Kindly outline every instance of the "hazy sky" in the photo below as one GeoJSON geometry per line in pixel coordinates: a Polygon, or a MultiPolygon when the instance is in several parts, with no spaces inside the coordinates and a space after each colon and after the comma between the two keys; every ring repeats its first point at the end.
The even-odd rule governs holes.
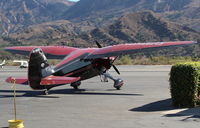
{"type": "Polygon", "coordinates": [[[71,1],[75,1],[75,2],[80,0],[68,0],[71,1]]]}

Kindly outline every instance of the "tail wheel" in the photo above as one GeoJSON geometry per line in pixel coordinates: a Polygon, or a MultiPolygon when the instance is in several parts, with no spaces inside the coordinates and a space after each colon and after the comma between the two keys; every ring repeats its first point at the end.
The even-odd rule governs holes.
{"type": "Polygon", "coordinates": [[[78,82],[71,83],[71,85],[70,86],[74,88],[76,91],[81,84],[81,81],[76,81],[78,82]]]}
{"type": "Polygon", "coordinates": [[[48,95],[49,94],[48,89],[45,89],[44,92],[45,95],[48,95]]]}

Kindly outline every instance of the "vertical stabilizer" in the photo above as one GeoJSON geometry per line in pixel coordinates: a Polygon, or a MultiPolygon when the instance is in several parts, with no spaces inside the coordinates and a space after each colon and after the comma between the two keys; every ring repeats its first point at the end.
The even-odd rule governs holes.
{"type": "Polygon", "coordinates": [[[34,48],[30,54],[29,63],[28,72],[28,76],[29,86],[30,84],[31,88],[36,89],[45,89],[45,86],[42,86],[40,85],[41,79],[52,74],[53,72],[54,74],[54,72],[53,68],[49,65],[46,57],[43,52],[40,48],[35,48],[35,50],[34,48]]]}

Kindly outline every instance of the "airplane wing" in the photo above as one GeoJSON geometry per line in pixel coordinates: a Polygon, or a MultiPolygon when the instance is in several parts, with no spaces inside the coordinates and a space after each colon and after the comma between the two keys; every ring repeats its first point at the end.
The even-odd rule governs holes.
{"type": "Polygon", "coordinates": [[[93,52],[83,59],[93,59],[97,58],[108,57],[117,56],[125,54],[129,54],[137,52],[141,50],[145,50],[145,49],[147,50],[151,48],[167,47],[172,46],[184,45],[189,44],[193,44],[198,42],[190,41],[176,41],[174,42],[160,42],[144,43],[139,43],[123,44],[116,45],[100,48],[98,49],[93,52]]]}
{"type": "Polygon", "coordinates": [[[74,51],[78,49],[78,48],[69,47],[65,46],[17,46],[15,47],[7,47],[3,50],[10,52],[11,53],[25,55],[29,56],[30,52],[34,49],[37,48],[41,48],[45,54],[47,58],[52,59],[62,59],[69,54],[74,51]]]}
{"type": "MultiPolygon", "coordinates": [[[[40,84],[43,85],[56,85],[69,84],[77,81],[81,78],[79,77],[72,77],[56,76],[47,76],[49,77],[42,78],[40,84]]],[[[19,84],[28,85],[28,78],[26,77],[15,77],[17,78],[13,77],[8,77],[6,80],[7,83],[12,83],[12,84],[14,83],[19,84]]]]}

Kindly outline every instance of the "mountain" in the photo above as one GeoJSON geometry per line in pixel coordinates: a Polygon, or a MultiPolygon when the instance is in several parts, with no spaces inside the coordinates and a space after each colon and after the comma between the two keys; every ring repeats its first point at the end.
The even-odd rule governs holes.
{"type": "Polygon", "coordinates": [[[75,4],[74,2],[70,2],[66,0],[19,0],[1,0],[0,3],[0,34],[6,35],[11,32],[15,32],[15,31],[23,28],[24,27],[34,24],[42,23],[43,22],[52,21],[58,19],[59,15],[64,12],[71,6],[75,4]]]}
{"type": "Polygon", "coordinates": [[[117,19],[125,14],[130,13],[147,10],[150,10],[158,14],[167,19],[192,28],[196,30],[200,31],[200,0],[81,0],[78,2],[70,2],[67,0],[0,0],[0,35],[7,35],[11,33],[20,31],[27,27],[31,25],[43,23],[48,22],[52,22],[58,20],[68,20],[72,22],[77,22],[81,24],[89,24],[97,27],[106,26],[113,23],[117,19]]]}
{"type": "MultiPolygon", "coordinates": [[[[188,40],[192,40],[200,42],[200,32],[194,30],[188,27],[172,22],[169,21],[159,16],[151,11],[145,11],[143,12],[131,13],[123,16],[110,25],[102,28],[97,28],[91,31],[90,36],[93,40],[97,40],[103,44],[104,46],[109,45],[111,45],[123,43],[128,43],[149,42],[154,42],[161,41],[159,42],[168,41],[175,41],[182,40],[180,41],[188,40]]],[[[157,50],[149,52],[141,52],[137,54],[132,55],[132,57],[157,55],[158,56],[162,55],[167,56],[175,55],[182,56],[188,56],[199,57],[200,55],[200,46],[198,45],[193,45],[195,46],[182,47],[172,48],[157,50]]]]}
{"type": "Polygon", "coordinates": [[[96,15],[96,13],[101,13],[99,12],[106,13],[108,12],[113,13],[115,11],[120,12],[117,10],[128,8],[130,7],[139,1],[140,0],[82,0],[78,2],[77,3],[77,4],[71,7],[64,15],[64,16],[66,19],[81,18],[86,17],[92,15],[96,15]]]}
{"type": "Polygon", "coordinates": [[[200,31],[200,1],[196,2],[190,4],[184,9],[180,11],[169,12],[165,12],[161,15],[164,17],[174,22],[176,22],[183,25],[190,27],[198,31],[200,31]]]}
{"type": "Polygon", "coordinates": [[[7,43],[7,46],[20,45],[58,45],[77,46],[89,46],[88,41],[81,38],[81,37],[86,31],[87,30],[91,30],[90,26],[85,25],[71,22],[66,20],[57,20],[57,21],[41,23],[42,24],[31,25],[28,27],[20,31],[13,33],[9,34],[9,36],[3,36],[1,40],[5,42],[3,43],[7,43]]]}
{"type": "Polygon", "coordinates": [[[62,15],[62,19],[65,19],[75,21],[83,21],[85,20],[90,21],[97,25],[101,25],[107,23],[113,22],[112,18],[120,17],[121,16],[125,14],[123,13],[129,13],[147,10],[150,10],[161,15],[163,17],[167,18],[172,21],[175,21],[184,25],[186,25],[200,31],[200,24],[199,26],[200,17],[199,19],[200,13],[200,1],[198,0],[82,0],[78,2],[73,6],[72,6],[62,15]]]}
{"type": "Polygon", "coordinates": [[[30,26],[26,29],[17,33],[11,34],[10,33],[9,38],[4,38],[4,42],[5,41],[15,42],[15,46],[17,41],[19,45],[37,45],[41,44],[46,45],[71,45],[75,46],[75,44],[79,46],[81,45],[86,47],[91,46],[91,44],[94,40],[98,40],[102,42],[106,45],[124,43],[147,42],[157,41],[190,40],[196,40],[200,39],[200,33],[190,28],[171,22],[170,22],[165,19],[161,18],[151,11],[145,11],[143,12],[133,13],[125,15],[117,19],[114,23],[104,27],[96,28],[88,24],[71,23],[70,21],[64,20],[43,23],[38,25],[34,25],[30,26]]]}
{"type": "MultiPolygon", "coordinates": [[[[96,47],[95,40],[99,41],[103,46],[105,46],[123,43],[149,42],[160,41],[165,41],[188,40],[200,41],[200,33],[188,27],[183,26],[167,20],[161,17],[157,14],[151,11],[144,11],[141,12],[126,14],[115,20],[113,23],[103,27],[95,27],[90,25],[90,23],[74,23],[70,21],[66,20],[62,20],[50,22],[47,22],[35,25],[32,25],[16,33],[9,34],[9,36],[5,36],[2,38],[0,38],[0,47],[8,46],[27,45],[63,45],[77,47],[96,47]]],[[[142,55],[187,55],[191,55],[196,57],[200,56],[200,45],[195,45],[195,46],[183,48],[184,47],[179,47],[175,49],[167,49],[158,51],[154,51],[150,54],[139,53],[142,55]]]]}
{"type": "Polygon", "coordinates": [[[98,13],[112,13],[114,12],[119,13],[125,10],[126,10],[130,9],[135,11],[146,10],[151,10],[157,12],[174,11],[181,10],[184,8],[194,0],[82,0],[77,3],[77,4],[73,6],[67,11],[65,16],[69,19],[74,18],[89,16],[98,13]]]}
{"type": "Polygon", "coordinates": [[[103,42],[109,42],[109,41],[115,44],[121,43],[125,43],[130,42],[130,43],[137,42],[161,41],[186,40],[196,40],[200,39],[200,32],[198,32],[188,27],[183,26],[166,20],[166,19],[161,18],[151,11],[145,11],[143,12],[133,13],[125,15],[120,18],[114,23],[108,26],[107,27],[94,29],[90,34],[94,39],[100,40],[103,42]]]}

